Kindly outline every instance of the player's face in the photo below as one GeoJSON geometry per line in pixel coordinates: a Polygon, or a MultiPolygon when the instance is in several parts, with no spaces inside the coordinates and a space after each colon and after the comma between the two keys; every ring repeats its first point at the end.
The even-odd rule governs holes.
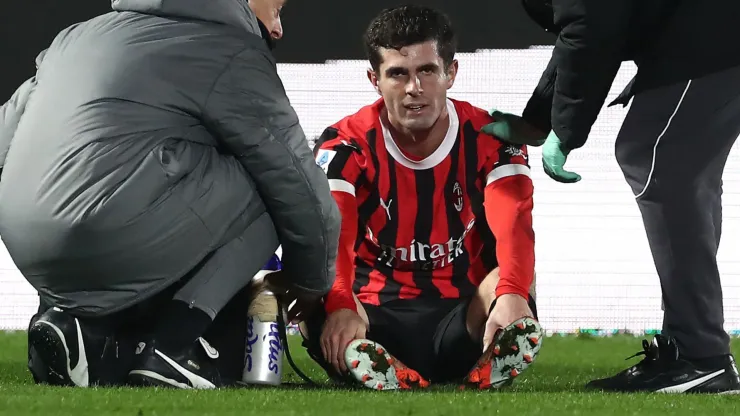
{"type": "Polygon", "coordinates": [[[248,4],[257,17],[267,29],[274,40],[279,40],[283,35],[283,29],[280,16],[280,13],[286,1],[287,0],[249,0],[248,4]]]}
{"type": "Polygon", "coordinates": [[[391,123],[411,132],[427,130],[431,128],[446,108],[447,90],[453,86],[458,67],[457,60],[445,69],[443,60],[438,54],[436,40],[408,46],[399,50],[382,48],[380,52],[382,60],[377,73],[369,69],[368,76],[378,93],[383,97],[391,123]]]}

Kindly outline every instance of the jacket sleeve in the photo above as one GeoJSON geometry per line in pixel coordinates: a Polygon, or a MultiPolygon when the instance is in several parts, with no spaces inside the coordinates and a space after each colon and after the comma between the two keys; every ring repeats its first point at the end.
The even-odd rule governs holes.
{"type": "MultiPolygon", "coordinates": [[[[25,111],[26,106],[31,95],[36,86],[37,80],[36,75],[25,81],[15,92],[12,96],[0,109],[0,174],[5,164],[5,160],[22,115],[25,111]]],[[[48,49],[45,49],[38,54],[35,60],[36,69],[38,70],[42,63],[48,49]]]]}
{"type": "Polygon", "coordinates": [[[545,132],[552,130],[552,122],[551,118],[553,107],[554,89],[557,73],[557,69],[554,57],[551,58],[540,80],[528,102],[522,114],[523,119],[533,126],[545,132]]]}
{"type": "Polygon", "coordinates": [[[557,73],[555,81],[552,115],[552,128],[568,149],[575,149],[584,145],[592,127],[603,105],[626,52],[629,31],[635,0],[606,1],[602,0],[553,0],[555,23],[562,28],[554,47],[553,58],[557,73]]]}
{"type": "Polygon", "coordinates": [[[15,92],[12,96],[0,109],[0,173],[5,164],[6,156],[27,103],[36,85],[36,78],[32,77],[24,82],[15,92]]]}
{"type": "Polygon", "coordinates": [[[234,58],[215,83],[205,106],[205,123],[228,152],[236,156],[253,179],[275,225],[282,248],[283,269],[294,287],[310,293],[323,295],[327,293],[334,283],[340,224],[339,210],[331,194],[327,177],[316,163],[296,114],[290,103],[278,74],[275,63],[267,51],[254,48],[245,50],[234,58]]]}

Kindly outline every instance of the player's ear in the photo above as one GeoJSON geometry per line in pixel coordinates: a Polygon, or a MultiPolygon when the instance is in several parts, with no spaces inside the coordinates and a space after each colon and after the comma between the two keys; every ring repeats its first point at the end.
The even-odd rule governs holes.
{"type": "Polygon", "coordinates": [[[447,71],[447,89],[451,89],[454,84],[458,70],[458,62],[456,59],[452,61],[452,63],[448,66],[447,71]]]}
{"type": "Polygon", "coordinates": [[[367,76],[376,92],[380,95],[381,93],[378,86],[378,78],[376,73],[372,68],[368,68],[367,71],[367,76]]]}

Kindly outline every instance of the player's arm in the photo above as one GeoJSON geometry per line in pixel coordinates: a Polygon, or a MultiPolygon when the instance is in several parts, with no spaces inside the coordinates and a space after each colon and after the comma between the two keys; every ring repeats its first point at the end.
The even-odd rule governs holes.
{"type": "Polygon", "coordinates": [[[499,282],[496,288],[496,297],[508,294],[517,294],[527,299],[534,276],[535,253],[534,248],[534,233],[532,224],[533,190],[526,146],[506,145],[495,139],[490,139],[495,141],[497,148],[486,165],[485,174],[484,206],[488,224],[496,239],[496,254],[499,265],[499,282]]]}
{"type": "MultiPolygon", "coordinates": [[[[552,129],[566,147],[571,150],[583,146],[602,107],[616,75],[625,56],[631,17],[636,0],[605,1],[601,0],[553,0],[555,24],[563,28],[557,38],[553,52],[553,61],[543,77],[552,77],[555,72],[554,85],[554,95],[552,101],[552,129]]],[[[549,94],[548,88],[541,88],[542,93],[549,94]]],[[[542,86],[546,86],[549,80],[543,79],[542,86]]],[[[546,95],[542,101],[548,101],[546,95]]]]}
{"type": "Polygon", "coordinates": [[[336,278],[333,285],[325,299],[325,310],[329,314],[341,309],[348,309],[357,312],[357,307],[352,289],[355,277],[355,267],[354,263],[356,254],[354,247],[357,238],[358,228],[358,205],[356,193],[356,185],[362,172],[361,167],[358,160],[361,156],[358,148],[350,143],[348,139],[340,138],[338,129],[330,127],[325,130],[320,138],[314,151],[317,164],[323,169],[327,176],[331,193],[339,209],[341,216],[341,221],[336,268],[336,278]]]}
{"type": "Polygon", "coordinates": [[[367,325],[359,313],[352,289],[355,277],[355,266],[354,262],[356,254],[354,247],[358,234],[358,204],[356,187],[362,171],[363,158],[359,149],[346,138],[341,138],[338,130],[331,127],[324,131],[315,152],[317,164],[323,168],[328,178],[332,195],[336,202],[341,214],[339,245],[337,256],[336,277],[334,284],[325,298],[324,305],[327,315],[319,342],[325,359],[340,373],[345,373],[347,369],[344,359],[344,352],[348,343],[355,339],[365,337],[367,325]]]}

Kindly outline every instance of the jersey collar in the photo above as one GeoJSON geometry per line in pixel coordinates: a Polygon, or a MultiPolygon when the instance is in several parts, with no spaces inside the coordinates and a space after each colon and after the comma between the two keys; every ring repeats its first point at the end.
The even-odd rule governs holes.
{"type": "Polygon", "coordinates": [[[449,116],[449,126],[446,134],[441,144],[432,154],[425,158],[417,161],[410,159],[404,155],[393,139],[390,131],[383,121],[379,118],[385,146],[392,158],[401,165],[410,169],[419,170],[431,169],[435,167],[439,164],[448,156],[454,145],[456,140],[459,128],[459,118],[454,103],[448,98],[446,103],[449,116]]]}

